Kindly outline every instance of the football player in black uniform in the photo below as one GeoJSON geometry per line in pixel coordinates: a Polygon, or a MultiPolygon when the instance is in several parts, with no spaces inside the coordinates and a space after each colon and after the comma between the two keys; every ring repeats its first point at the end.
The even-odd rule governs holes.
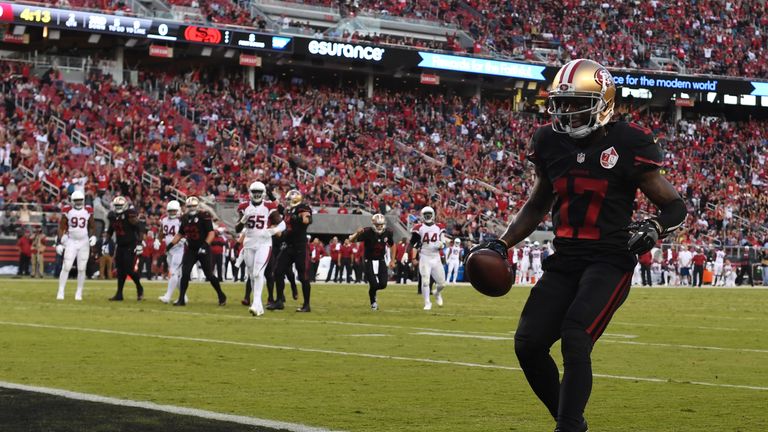
{"type": "Polygon", "coordinates": [[[303,197],[298,190],[292,189],[285,196],[288,206],[285,211],[284,220],[286,224],[286,229],[281,236],[283,241],[276,263],[275,272],[275,280],[277,291],[277,298],[274,304],[265,307],[270,310],[283,309],[285,282],[285,277],[294,264],[302,287],[303,299],[303,306],[298,308],[296,312],[310,312],[310,294],[311,288],[309,280],[309,258],[307,234],[307,228],[312,222],[312,212],[310,207],[302,202],[303,197]]]}
{"type": "Polygon", "coordinates": [[[368,227],[359,229],[348,238],[352,242],[362,241],[364,244],[364,254],[365,258],[364,267],[367,280],[369,284],[369,298],[372,310],[378,310],[377,295],[377,291],[386,289],[388,280],[388,273],[385,258],[387,247],[390,247],[390,263],[389,267],[393,269],[395,265],[395,248],[392,230],[386,228],[386,222],[385,217],[381,214],[375,214],[372,218],[373,227],[368,227]]]}
{"type": "Polygon", "coordinates": [[[548,100],[548,109],[553,124],[540,127],[533,135],[528,157],[535,167],[536,179],[528,200],[500,238],[477,246],[496,251],[506,259],[508,248],[528,237],[551,209],[555,232],[555,253],[544,260],[544,274],[532,289],[522,313],[515,337],[515,351],[529,384],[557,422],[555,432],[582,432],[588,429],[583,415],[592,387],[591,353],[593,346],[627,296],[638,254],[648,251],[662,238],[681,226],[687,215],[686,206],[674,188],[658,171],[663,163],[663,153],[649,130],[636,124],[610,121],[613,114],[616,89],[612,76],[606,69],[594,61],[579,59],[568,63],[559,70],[553,82],[548,100]],[[632,224],[633,207],[638,187],[659,209],[657,216],[632,224]],[[562,381],[548,349],[561,338],[564,371],[562,381]]]}
{"type": "Polygon", "coordinates": [[[144,291],[140,281],[140,274],[135,270],[136,256],[141,254],[143,250],[142,240],[144,235],[142,226],[138,218],[138,214],[135,208],[129,205],[125,197],[118,196],[113,199],[113,211],[108,214],[109,226],[106,237],[111,238],[114,233],[116,236],[115,265],[117,273],[117,293],[108,300],[113,301],[122,301],[125,281],[128,275],[134,281],[137,291],[137,300],[142,301],[144,291]]]}
{"type": "Polygon", "coordinates": [[[186,199],[186,212],[182,218],[179,232],[173,239],[166,250],[170,250],[178,244],[183,237],[186,241],[186,248],[182,260],[182,272],[179,297],[173,306],[186,306],[185,297],[194,264],[198,262],[204,274],[217,293],[219,306],[226,305],[227,296],[222,292],[218,278],[214,275],[210,249],[210,245],[215,236],[211,214],[206,211],[199,211],[199,199],[193,195],[186,199]]]}

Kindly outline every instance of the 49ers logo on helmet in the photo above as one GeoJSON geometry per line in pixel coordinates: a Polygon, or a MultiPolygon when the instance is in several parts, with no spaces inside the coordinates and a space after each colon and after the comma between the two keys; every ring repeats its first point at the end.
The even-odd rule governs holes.
{"type": "Polygon", "coordinates": [[[602,87],[604,86],[608,86],[614,83],[611,75],[609,71],[605,68],[601,68],[596,70],[594,78],[595,78],[596,83],[602,87]]]}
{"type": "Polygon", "coordinates": [[[569,91],[571,87],[571,85],[566,83],[561,83],[559,86],[559,90],[563,92],[569,91]]]}

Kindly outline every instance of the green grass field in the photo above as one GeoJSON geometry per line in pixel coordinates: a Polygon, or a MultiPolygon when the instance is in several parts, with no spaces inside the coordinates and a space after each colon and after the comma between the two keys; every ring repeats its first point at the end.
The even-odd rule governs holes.
{"type": "MultiPolygon", "coordinates": [[[[165,289],[164,283],[146,283],[148,301],[136,302],[133,284],[126,285],[126,301],[116,304],[105,301],[113,294],[115,282],[87,281],[84,302],[73,301],[75,281],[69,281],[66,301],[55,301],[55,281],[0,279],[0,381],[38,386],[243,415],[347,431],[551,431],[555,425],[528,387],[514,355],[512,335],[529,288],[516,288],[500,300],[483,297],[467,286],[446,288],[444,307],[424,312],[414,286],[392,286],[378,296],[382,311],[372,312],[367,305],[367,288],[361,285],[316,285],[313,289],[313,313],[297,314],[291,308],[254,319],[240,303],[242,285],[224,284],[231,303],[224,308],[216,307],[214,291],[207,285],[193,284],[190,289],[191,303],[185,308],[173,308],[155,300],[165,289]]],[[[768,289],[634,289],[593,351],[593,368],[596,376],[587,415],[591,431],[731,431],[768,432],[768,289]]],[[[559,359],[559,344],[553,351],[559,359]]]]}

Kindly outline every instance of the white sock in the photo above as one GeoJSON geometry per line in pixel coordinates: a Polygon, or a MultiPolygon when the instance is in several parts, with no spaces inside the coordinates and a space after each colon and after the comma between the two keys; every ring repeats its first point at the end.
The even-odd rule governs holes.
{"type": "Polygon", "coordinates": [[[424,283],[424,277],[422,277],[422,294],[424,298],[424,301],[425,305],[430,303],[430,295],[429,280],[428,276],[426,279],[427,283],[424,283]]]}
{"type": "Polygon", "coordinates": [[[83,288],[84,288],[84,284],[86,277],[86,271],[84,270],[80,270],[78,271],[77,282],[77,288],[75,296],[76,299],[81,298],[82,298],[83,288]]]}
{"type": "Polygon", "coordinates": [[[62,269],[62,270],[59,276],[59,285],[58,289],[57,298],[63,298],[64,296],[65,290],[65,286],[68,278],[69,270],[70,269],[62,269]]]}
{"type": "Polygon", "coordinates": [[[180,281],[180,277],[178,272],[174,272],[171,276],[168,281],[168,285],[166,293],[164,297],[167,299],[172,299],[175,291],[178,287],[180,281]]]}
{"type": "Polygon", "coordinates": [[[261,275],[262,276],[252,276],[251,279],[252,288],[253,292],[252,303],[250,307],[253,310],[259,313],[263,313],[262,294],[265,276],[261,275]]]}

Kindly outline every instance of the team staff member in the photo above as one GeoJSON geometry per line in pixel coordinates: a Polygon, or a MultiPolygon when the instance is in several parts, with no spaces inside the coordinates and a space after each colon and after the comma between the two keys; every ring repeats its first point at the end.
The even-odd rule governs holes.
{"type": "Polygon", "coordinates": [[[537,129],[532,138],[528,158],[535,166],[536,178],[529,197],[500,239],[483,243],[476,248],[493,250],[506,259],[507,250],[533,232],[545,215],[551,210],[555,233],[554,245],[556,252],[545,260],[542,279],[537,280],[523,309],[515,337],[515,352],[531,388],[556,420],[556,432],[584,432],[589,430],[583,414],[592,389],[591,350],[627,296],[637,256],[652,249],[658,240],[675,231],[686,219],[686,206],[674,187],[659,173],[665,157],[649,130],[634,124],[610,121],[613,115],[616,87],[609,71],[592,60],[578,59],[565,64],[556,75],[547,100],[552,123],[537,129]],[[637,188],[661,210],[655,217],[631,224],[637,188]],[[561,342],[564,371],[561,379],[557,365],[549,350],[559,338],[561,342]]]}
{"type": "MultiPolygon", "coordinates": [[[[346,239],[341,249],[340,257],[339,262],[339,268],[343,269],[344,273],[346,276],[346,282],[351,284],[352,280],[352,265],[353,247],[349,239],[346,239]]],[[[340,277],[340,281],[343,281],[343,277],[340,277]]]]}
{"type": "Polygon", "coordinates": [[[226,305],[227,297],[222,291],[217,277],[213,273],[210,249],[210,245],[216,234],[213,225],[211,214],[206,211],[199,211],[199,199],[193,195],[186,199],[186,212],[182,218],[179,231],[167,247],[168,252],[178,245],[182,238],[186,239],[187,246],[182,259],[182,268],[179,297],[174,306],[186,306],[185,298],[194,264],[199,263],[202,270],[217,294],[219,307],[226,305]]]}
{"type": "Polygon", "coordinates": [[[320,260],[326,255],[324,246],[318,238],[314,238],[310,247],[311,261],[310,278],[311,282],[315,282],[320,260]]]}
{"type": "Polygon", "coordinates": [[[298,190],[292,189],[285,196],[288,206],[285,210],[284,219],[287,228],[281,237],[284,241],[278,256],[275,271],[275,280],[277,292],[277,300],[272,306],[268,305],[267,310],[283,309],[285,282],[286,275],[291,271],[291,267],[295,265],[297,275],[302,287],[303,305],[295,311],[300,312],[311,312],[310,301],[311,287],[308,274],[309,270],[309,250],[307,242],[307,228],[312,222],[312,212],[310,207],[302,202],[303,198],[298,190]]]}
{"type": "Polygon", "coordinates": [[[365,271],[369,287],[369,298],[372,310],[378,310],[377,291],[387,288],[388,276],[387,265],[385,261],[385,256],[388,248],[390,248],[390,259],[389,268],[394,269],[396,252],[393,237],[393,232],[386,227],[386,222],[385,217],[381,214],[375,214],[372,218],[373,227],[368,227],[359,229],[348,238],[353,242],[362,241],[364,245],[365,267],[365,271]]]}
{"type": "Polygon", "coordinates": [[[109,226],[107,237],[111,238],[113,234],[116,235],[115,265],[117,272],[117,293],[108,300],[113,301],[122,301],[125,281],[129,275],[134,282],[137,290],[137,300],[142,301],[144,297],[144,290],[140,280],[140,274],[135,270],[136,260],[136,254],[140,255],[143,251],[142,240],[143,236],[143,228],[140,223],[136,209],[128,203],[125,197],[118,196],[113,199],[113,211],[108,214],[109,226]]]}

